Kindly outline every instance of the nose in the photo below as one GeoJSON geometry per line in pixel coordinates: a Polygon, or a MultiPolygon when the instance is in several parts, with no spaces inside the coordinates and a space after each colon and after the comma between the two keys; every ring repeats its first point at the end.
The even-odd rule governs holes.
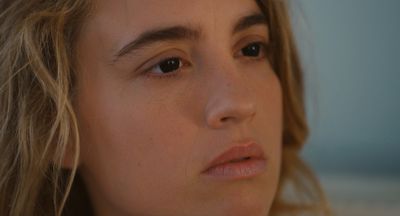
{"type": "Polygon", "coordinates": [[[250,82],[248,81],[236,71],[237,72],[230,72],[217,76],[212,83],[208,86],[209,98],[207,102],[205,113],[208,127],[215,129],[221,129],[233,124],[238,124],[251,121],[256,114],[256,105],[255,100],[249,87],[250,82]]]}

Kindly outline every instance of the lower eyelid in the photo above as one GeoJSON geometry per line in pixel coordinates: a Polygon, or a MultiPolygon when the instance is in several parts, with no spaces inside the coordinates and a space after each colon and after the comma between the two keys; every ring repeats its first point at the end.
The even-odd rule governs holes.
{"type": "Polygon", "coordinates": [[[162,75],[155,75],[151,73],[145,73],[145,77],[150,78],[155,78],[159,79],[168,78],[176,77],[179,75],[175,72],[173,73],[162,75]]]}

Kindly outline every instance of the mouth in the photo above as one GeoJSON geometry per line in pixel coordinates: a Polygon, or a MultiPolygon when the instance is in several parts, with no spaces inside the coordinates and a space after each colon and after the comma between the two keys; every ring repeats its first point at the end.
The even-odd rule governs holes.
{"type": "Polygon", "coordinates": [[[260,175],[264,172],[267,164],[267,161],[265,157],[264,152],[260,146],[254,142],[252,142],[234,146],[228,149],[211,161],[207,167],[202,173],[204,175],[208,177],[216,179],[229,180],[236,180],[250,178],[260,175]]]}

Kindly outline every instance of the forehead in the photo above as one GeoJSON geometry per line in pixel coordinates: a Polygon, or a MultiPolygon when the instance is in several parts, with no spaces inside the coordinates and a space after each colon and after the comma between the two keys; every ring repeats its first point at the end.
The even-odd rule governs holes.
{"type": "Polygon", "coordinates": [[[144,29],[161,27],[161,26],[181,24],[198,24],[213,27],[211,26],[225,25],[229,22],[240,16],[259,11],[258,7],[255,0],[112,0],[94,0],[94,10],[90,23],[96,26],[103,26],[128,27],[125,31],[137,32],[144,29]]]}

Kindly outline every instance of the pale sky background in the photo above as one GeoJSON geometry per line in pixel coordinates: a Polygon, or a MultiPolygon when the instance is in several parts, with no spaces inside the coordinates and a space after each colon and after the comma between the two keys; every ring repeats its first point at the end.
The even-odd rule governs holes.
{"type": "Polygon", "coordinates": [[[333,173],[359,175],[400,176],[400,0],[292,0],[294,13],[293,20],[306,71],[307,99],[308,116],[311,126],[311,136],[303,152],[306,159],[319,173],[333,173]]]}

